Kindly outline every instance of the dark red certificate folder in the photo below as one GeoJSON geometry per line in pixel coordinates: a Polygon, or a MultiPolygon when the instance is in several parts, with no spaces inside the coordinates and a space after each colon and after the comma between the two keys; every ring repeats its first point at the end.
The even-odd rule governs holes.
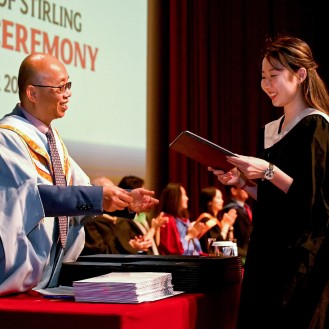
{"type": "Polygon", "coordinates": [[[227,162],[226,157],[227,155],[232,156],[236,156],[238,155],[216,144],[189,131],[184,131],[168,146],[172,149],[190,158],[199,162],[204,165],[212,167],[218,169],[223,169],[225,172],[233,168],[233,165],[227,162]]]}

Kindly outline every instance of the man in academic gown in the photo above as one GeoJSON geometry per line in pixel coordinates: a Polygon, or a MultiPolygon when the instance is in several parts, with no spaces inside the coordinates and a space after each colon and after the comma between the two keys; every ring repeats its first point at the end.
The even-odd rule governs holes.
{"type": "Polygon", "coordinates": [[[62,262],[76,260],[84,246],[84,231],[81,221],[84,215],[96,215],[129,207],[130,211],[148,211],[159,201],[152,197],[153,192],[145,189],[125,190],[115,186],[90,186],[89,178],[69,155],[66,148],[57,131],[53,128],[56,142],[67,186],[54,186],[54,171],[46,134],[53,120],[64,116],[68,108],[68,102],[71,95],[69,77],[64,65],[51,55],[40,53],[36,53],[26,57],[21,64],[18,77],[19,94],[20,102],[11,113],[0,120],[0,296],[40,288],[56,286],[62,262]],[[59,226],[56,216],[68,216],[67,240],[64,249],[59,240],[59,226]]]}

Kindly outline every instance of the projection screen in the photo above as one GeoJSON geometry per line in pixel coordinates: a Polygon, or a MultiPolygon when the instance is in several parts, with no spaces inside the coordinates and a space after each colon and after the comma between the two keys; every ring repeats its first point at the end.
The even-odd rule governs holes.
{"type": "Polygon", "coordinates": [[[48,52],[59,58],[66,66],[72,82],[72,96],[69,103],[69,109],[64,118],[54,121],[53,126],[57,128],[67,146],[72,157],[85,171],[91,178],[98,176],[107,176],[117,183],[122,176],[131,174],[145,177],[146,147],[146,52],[147,0],[105,0],[91,1],[83,0],[57,1],[35,0],[0,0],[0,116],[10,112],[18,102],[17,75],[20,63],[31,52],[48,52]]]}

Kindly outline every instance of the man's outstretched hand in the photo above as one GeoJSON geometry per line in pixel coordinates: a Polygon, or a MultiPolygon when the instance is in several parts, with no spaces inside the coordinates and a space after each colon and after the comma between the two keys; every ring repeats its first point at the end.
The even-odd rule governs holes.
{"type": "Polygon", "coordinates": [[[131,191],[130,194],[133,200],[128,206],[130,210],[138,213],[143,212],[149,212],[153,207],[159,203],[158,199],[153,198],[154,192],[143,188],[136,188],[131,191]]]}
{"type": "Polygon", "coordinates": [[[133,203],[133,199],[130,195],[131,193],[121,188],[114,185],[110,185],[112,186],[103,186],[103,209],[109,212],[112,212],[117,210],[121,210],[129,206],[132,201],[133,203]]]}
{"type": "Polygon", "coordinates": [[[103,209],[109,212],[112,212],[117,210],[121,210],[128,207],[131,211],[139,213],[140,212],[146,212],[150,211],[153,207],[159,203],[159,200],[152,197],[154,195],[154,191],[150,191],[146,189],[142,188],[138,188],[134,189],[130,192],[114,185],[110,186],[103,186],[103,209]]]}

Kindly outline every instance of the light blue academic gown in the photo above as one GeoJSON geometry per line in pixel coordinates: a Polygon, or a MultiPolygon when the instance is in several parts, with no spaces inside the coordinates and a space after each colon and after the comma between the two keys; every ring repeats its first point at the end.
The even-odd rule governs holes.
{"type": "MultiPolygon", "coordinates": [[[[46,137],[24,118],[10,115],[0,120],[0,296],[6,294],[26,291],[33,288],[42,288],[56,286],[62,262],[75,261],[84,247],[84,230],[80,222],[83,217],[69,217],[69,226],[65,253],[58,245],[58,225],[54,217],[46,217],[38,189],[38,184],[52,184],[38,173],[26,143],[15,131],[3,128],[3,125],[10,125],[18,128],[31,138],[36,145],[42,148],[47,152],[47,146],[46,137]]],[[[79,166],[69,157],[70,166],[69,179],[73,185],[90,185],[89,179],[79,166]]],[[[19,111],[18,105],[12,113],[19,111]]],[[[59,154],[64,154],[62,149],[59,154]]]]}

